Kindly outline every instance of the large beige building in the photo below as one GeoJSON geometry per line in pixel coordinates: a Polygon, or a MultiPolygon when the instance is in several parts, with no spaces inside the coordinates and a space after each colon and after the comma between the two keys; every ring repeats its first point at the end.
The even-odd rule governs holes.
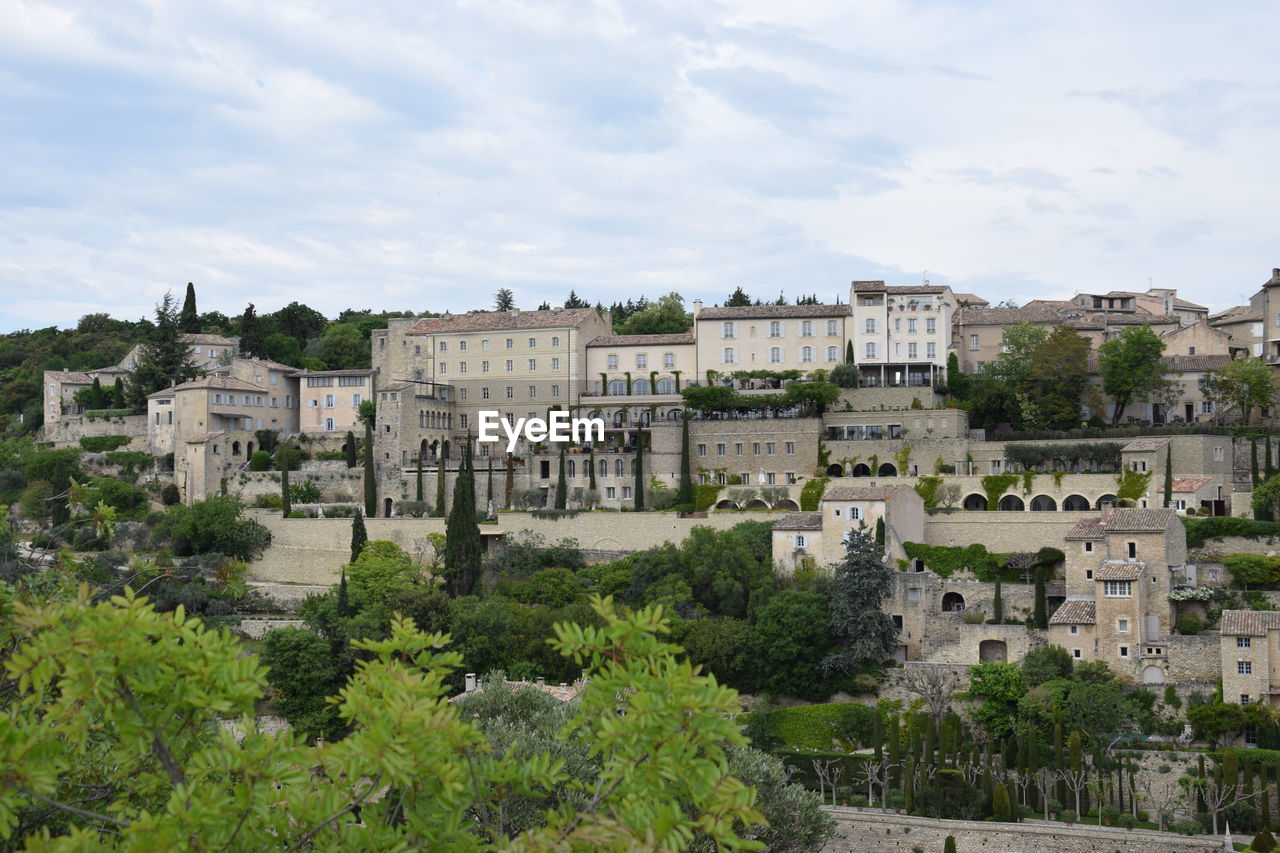
{"type": "Polygon", "coordinates": [[[675,397],[684,386],[698,382],[696,342],[693,333],[676,334],[619,336],[615,335],[601,335],[588,342],[586,353],[587,394],[604,397],[653,396],[675,397]]]}
{"type": "Polygon", "coordinates": [[[711,371],[724,377],[738,371],[799,371],[803,374],[830,369],[843,361],[847,322],[852,314],[848,305],[771,305],[732,307],[702,307],[700,302],[694,302],[694,316],[698,372],[704,382],[711,371]]]}
{"type": "Polygon", "coordinates": [[[859,368],[861,384],[868,386],[930,387],[945,375],[952,334],[952,321],[956,300],[949,287],[925,284],[917,286],[888,286],[882,281],[856,281],[851,284],[850,301],[853,311],[849,338],[853,345],[854,359],[859,368]]]}
{"type": "Polygon", "coordinates": [[[343,433],[359,429],[358,410],[363,401],[374,399],[374,371],[368,370],[292,371],[288,376],[298,381],[298,430],[305,433],[343,433]]]}

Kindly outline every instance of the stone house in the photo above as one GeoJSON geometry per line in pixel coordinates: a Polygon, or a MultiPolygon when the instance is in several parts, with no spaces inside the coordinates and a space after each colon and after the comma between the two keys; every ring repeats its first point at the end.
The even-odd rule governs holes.
{"type": "Polygon", "coordinates": [[[774,559],[786,572],[808,563],[818,567],[831,567],[844,558],[844,546],[849,532],[864,525],[869,534],[874,534],[877,522],[883,520],[885,528],[885,552],[889,560],[905,559],[904,543],[923,541],[925,519],[922,500],[917,492],[908,484],[880,485],[871,484],[866,486],[828,488],[820,502],[820,511],[789,514],[774,524],[772,546],[774,559]]]}
{"type": "Polygon", "coordinates": [[[291,371],[288,376],[298,383],[298,431],[308,433],[341,433],[363,430],[358,419],[358,409],[363,401],[375,399],[374,372],[371,368],[361,370],[291,371]]]}
{"type": "Polygon", "coordinates": [[[1280,611],[1224,610],[1219,625],[1222,689],[1223,701],[1244,704],[1260,702],[1272,707],[1280,707],[1280,611]]]}
{"type": "Polygon", "coordinates": [[[724,376],[739,371],[767,370],[774,371],[797,370],[807,374],[819,369],[829,370],[844,360],[846,328],[851,313],[849,305],[771,305],[732,307],[702,307],[701,301],[694,301],[694,312],[697,366],[701,380],[705,382],[709,370],[724,376]]]}
{"type": "Polygon", "coordinates": [[[849,336],[860,373],[860,384],[879,387],[900,386],[928,388],[945,379],[947,360],[952,338],[952,319],[957,300],[949,287],[933,285],[890,286],[881,281],[854,281],[850,286],[851,326],[849,336]]]}

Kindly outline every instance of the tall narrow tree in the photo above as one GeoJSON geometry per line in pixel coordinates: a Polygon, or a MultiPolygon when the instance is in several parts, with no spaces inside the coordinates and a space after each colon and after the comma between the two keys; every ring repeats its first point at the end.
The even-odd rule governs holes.
{"type": "Polygon", "coordinates": [[[864,663],[883,661],[893,651],[899,632],[891,617],[880,606],[891,593],[893,574],[881,558],[882,550],[877,547],[863,525],[848,533],[845,558],[836,566],[830,593],[831,619],[831,634],[837,645],[837,649],[821,662],[821,669],[828,674],[848,674],[864,663]]]}
{"type": "Polygon", "coordinates": [[[1163,506],[1166,508],[1170,507],[1172,503],[1173,478],[1172,463],[1172,441],[1166,447],[1166,455],[1164,477],[1164,485],[1163,506]]]}
{"type": "Polygon", "coordinates": [[[634,502],[634,507],[637,511],[645,509],[645,484],[643,459],[644,441],[644,435],[643,430],[637,430],[635,461],[634,502]]]}
{"type": "Polygon", "coordinates": [[[182,333],[197,333],[201,330],[196,301],[196,295],[194,284],[189,282],[186,287],[185,297],[179,318],[179,326],[182,333]]]}
{"type": "Polygon", "coordinates": [[[855,354],[852,339],[846,343],[845,355],[844,359],[847,364],[855,364],[855,354]]]}
{"type": "Polygon", "coordinates": [[[676,503],[688,510],[694,510],[695,501],[691,470],[690,442],[689,429],[689,418],[687,410],[683,415],[682,422],[681,456],[678,491],[676,503]]]}
{"type": "Polygon", "coordinates": [[[445,517],[446,513],[446,484],[447,470],[445,460],[442,455],[437,458],[436,490],[435,499],[436,503],[435,512],[439,517],[445,517]]]}
{"type": "Polygon", "coordinates": [[[457,597],[472,594],[479,574],[482,554],[482,544],[475,514],[474,470],[471,463],[469,441],[463,452],[462,464],[455,483],[452,505],[447,519],[444,564],[447,588],[450,595],[457,597]]]}
{"type": "Polygon", "coordinates": [[[266,356],[265,338],[253,303],[249,303],[241,319],[240,328],[240,353],[245,356],[251,356],[261,358],[266,356]]]}
{"type": "Polygon", "coordinates": [[[352,520],[352,524],[350,548],[350,562],[353,563],[358,559],[368,539],[364,518],[358,507],[352,520]]]}
{"type": "Polygon", "coordinates": [[[1036,627],[1042,629],[1048,628],[1046,576],[1048,569],[1043,566],[1037,566],[1034,570],[1034,611],[1033,620],[1036,627]]]}
{"type": "Polygon", "coordinates": [[[171,294],[167,293],[156,309],[154,325],[141,347],[137,362],[129,377],[126,391],[129,407],[141,411],[146,411],[148,395],[195,377],[198,373],[189,344],[183,339],[178,320],[178,311],[171,294]]]}
{"type": "Polygon", "coordinates": [[[516,460],[513,455],[507,454],[505,461],[505,474],[504,509],[510,509],[512,502],[512,496],[514,489],[514,469],[516,460]]]}
{"type": "Polygon", "coordinates": [[[416,485],[415,500],[420,503],[424,501],[423,466],[422,454],[419,452],[415,458],[415,481],[416,485]]]}
{"type": "Polygon", "coordinates": [[[347,582],[345,576],[345,566],[341,569],[337,605],[337,616],[340,618],[346,618],[352,615],[350,606],[347,582]]]}
{"type": "Polygon", "coordinates": [[[596,472],[595,468],[594,451],[592,450],[588,457],[589,477],[589,489],[593,492],[597,490],[596,472]]]}
{"type": "Polygon", "coordinates": [[[556,510],[563,510],[567,508],[567,495],[565,447],[561,442],[558,467],[558,480],[556,488],[554,505],[556,510]]]}
{"type": "Polygon", "coordinates": [[[127,407],[125,385],[122,377],[117,375],[113,387],[111,408],[123,409],[127,407]]]}
{"type": "Polygon", "coordinates": [[[1004,615],[1002,595],[1002,579],[997,575],[995,582],[993,605],[993,619],[998,624],[1004,622],[1004,615]]]}
{"type": "Polygon", "coordinates": [[[376,517],[377,503],[377,497],[374,461],[374,431],[376,419],[376,407],[373,400],[365,400],[360,405],[358,411],[358,417],[365,427],[363,454],[364,469],[363,474],[363,484],[365,511],[365,515],[370,518],[376,517]]]}
{"type": "Polygon", "coordinates": [[[486,518],[489,513],[489,508],[493,503],[493,457],[490,453],[487,458],[487,482],[486,505],[486,518]]]}
{"type": "Polygon", "coordinates": [[[344,445],[345,462],[348,469],[354,469],[358,465],[357,448],[357,442],[353,431],[348,431],[344,445]]]}
{"type": "Polygon", "coordinates": [[[280,472],[282,507],[282,515],[287,518],[291,513],[291,500],[289,476],[290,461],[289,446],[287,442],[282,442],[277,450],[277,466],[280,472]]]}
{"type": "Polygon", "coordinates": [[[1272,447],[1272,442],[1269,434],[1263,438],[1265,445],[1265,479],[1269,479],[1276,474],[1273,462],[1272,447]]]}

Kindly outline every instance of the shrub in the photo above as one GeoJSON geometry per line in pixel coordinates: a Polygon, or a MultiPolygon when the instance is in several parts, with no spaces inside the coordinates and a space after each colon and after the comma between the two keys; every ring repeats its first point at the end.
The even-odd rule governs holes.
{"type": "Polygon", "coordinates": [[[115,450],[128,444],[130,440],[129,436],[119,435],[107,435],[103,436],[89,436],[81,437],[79,441],[81,448],[88,452],[103,453],[115,450]]]}
{"type": "Polygon", "coordinates": [[[173,483],[169,483],[162,488],[160,494],[160,498],[163,505],[170,506],[178,504],[180,500],[180,493],[178,487],[173,483]]]}
{"type": "Polygon", "coordinates": [[[1190,836],[1200,833],[1200,823],[1194,819],[1184,819],[1172,825],[1171,830],[1174,832],[1190,836]]]}
{"type": "Polygon", "coordinates": [[[311,480],[305,480],[289,484],[290,503],[315,503],[319,502],[322,493],[319,487],[311,480]]]}
{"type": "Polygon", "coordinates": [[[395,502],[395,511],[398,516],[404,516],[417,518],[430,517],[430,506],[426,501],[406,500],[395,502]]]}
{"type": "Polygon", "coordinates": [[[1205,621],[1196,615],[1188,613],[1178,618],[1176,625],[1176,629],[1179,634],[1188,635],[1196,635],[1205,628],[1205,621]]]}
{"type": "Polygon", "coordinates": [[[252,455],[250,461],[250,470],[257,472],[266,471],[270,469],[272,460],[271,454],[265,450],[257,450],[252,455]]]}
{"type": "Polygon", "coordinates": [[[1125,812],[1119,816],[1118,823],[1123,827],[1127,829],[1131,829],[1135,827],[1139,821],[1131,812],[1125,812]]]}
{"type": "Polygon", "coordinates": [[[1074,823],[1078,818],[1077,813],[1071,809],[1061,810],[1059,814],[1060,821],[1061,820],[1068,823],[1074,823]]]}
{"type": "Polygon", "coordinates": [[[1277,844],[1275,839],[1267,827],[1263,826],[1257,833],[1251,841],[1249,847],[1253,850],[1259,853],[1269,853],[1275,849],[1277,844]]]}
{"type": "Polygon", "coordinates": [[[153,531],[153,539],[171,543],[173,552],[180,556],[214,552],[250,562],[269,544],[271,536],[268,530],[257,522],[243,517],[243,506],[237,498],[214,496],[187,506],[175,505],[168,508],[153,531]]]}
{"type": "Polygon", "coordinates": [[[276,493],[270,493],[257,495],[251,504],[253,508],[273,509],[278,510],[282,509],[283,502],[281,494],[276,493]]]}
{"type": "Polygon", "coordinates": [[[299,519],[308,517],[304,511],[300,510],[292,510],[287,517],[291,519],[299,519]]]}
{"type": "Polygon", "coordinates": [[[121,471],[120,476],[131,480],[136,478],[137,473],[150,467],[154,463],[154,458],[145,452],[137,451],[109,451],[105,454],[107,461],[120,467],[121,471]]]}
{"type": "Polygon", "coordinates": [[[979,610],[967,610],[962,617],[964,623],[968,625],[975,625],[982,624],[985,620],[985,614],[979,610]]]}
{"type": "Polygon", "coordinates": [[[833,740],[843,727],[847,707],[861,703],[827,703],[774,710],[769,718],[779,739],[789,748],[831,749],[833,740]]]}

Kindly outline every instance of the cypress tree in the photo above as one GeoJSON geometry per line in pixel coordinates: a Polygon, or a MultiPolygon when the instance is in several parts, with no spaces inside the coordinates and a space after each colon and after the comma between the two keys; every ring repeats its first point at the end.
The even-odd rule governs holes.
{"type": "Polygon", "coordinates": [[[352,526],[350,548],[350,562],[353,563],[357,560],[367,540],[367,532],[363,517],[358,507],[352,520],[352,526]]]}
{"type": "Polygon", "coordinates": [[[450,595],[458,597],[472,594],[479,572],[482,553],[482,545],[475,514],[474,470],[471,461],[469,440],[463,452],[462,464],[455,484],[452,504],[446,526],[446,543],[444,561],[447,589],[450,595]]]}
{"type": "Polygon", "coordinates": [[[487,483],[486,506],[486,518],[488,515],[488,508],[493,502],[493,458],[491,453],[487,458],[487,483]]]}
{"type": "Polygon", "coordinates": [[[289,443],[282,443],[277,452],[277,463],[280,470],[281,495],[282,499],[282,515],[286,518],[291,514],[291,501],[289,477],[289,443]]]}
{"type": "Polygon", "coordinates": [[[956,841],[954,836],[949,835],[945,837],[943,853],[957,853],[956,841]]]}
{"type": "Polygon", "coordinates": [[[644,434],[642,430],[637,430],[637,436],[635,462],[634,507],[637,511],[645,509],[645,497],[644,488],[645,484],[643,458],[644,434]]]}
{"type": "Polygon", "coordinates": [[[1264,827],[1270,825],[1270,797],[1269,778],[1270,772],[1266,763],[1261,763],[1259,767],[1259,818],[1260,822],[1264,827]]]}
{"type": "Polygon", "coordinates": [[[882,553],[885,545],[885,525],[882,517],[877,519],[875,527],[875,537],[874,542],[877,549],[882,553]]]}
{"type": "Polygon", "coordinates": [[[931,717],[926,722],[925,734],[923,744],[923,761],[926,766],[935,766],[935,755],[937,747],[937,733],[931,717]]]}
{"type": "Polygon", "coordinates": [[[363,451],[363,483],[365,510],[366,516],[370,518],[376,517],[377,503],[376,481],[374,471],[374,427],[372,416],[365,422],[365,438],[363,451]]]}
{"type": "Polygon", "coordinates": [[[179,317],[179,328],[182,333],[200,333],[200,325],[197,308],[195,288],[193,283],[189,282],[186,287],[185,297],[179,317]]]}
{"type": "Polygon", "coordinates": [[[855,360],[853,341],[849,340],[846,345],[845,356],[845,363],[849,364],[853,364],[855,360]]]}
{"type": "Polygon", "coordinates": [[[1249,849],[1258,853],[1270,853],[1276,849],[1277,843],[1268,827],[1265,824],[1254,836],[1249,845],[1249,849]]]}
{"type": "Polygon", "coordinates": [[[345,576],[345,566],[341,571],[337,605],[337,615],[341,618],[345,618],[351,616],[347,582],[345,576]]]}
{"type": "Polygon", "coordinates": [[[515,458],[508,454],[505,461],[506,470],[505,479],[504,508],[510,509],[512,501],[512,494],[514,490],[514,474],[515,458]]]}
{"type": "Polygon", "coordinates": [[[883,744],[884,740],[883,719],[882,714],[878,708],[873,708],[873,727],[871,740],[873,745],[874,755],[874,759],[877,763],[883,758],[883,744]]]}
{"type": "Polygon", "coordinates": [[[998,575],[995,582],[995,587],[993,605],[993,619],[998,624],[1004,622],[1004,617],[1002,595],[1002,583],[1001,579],[998,575]]]}
{"type": "Polygon", "coordinates": [[[989,799],[993,794],[992,775],[992,741],[987,741],[985,745],[983,760],[982,789],[989,799]]]}
{"type": "Polygon", "coordinates": [[[345,442],[344,448],[346,467],[353,470],[358,465],[357,452],[357,443],[353,431],[348,431],[345,442]]]}
{"type": "Polygon", "coordinates": [[[141,348],[137,362],[130,374],[126,390],[129,408],[146,412],[148,395],[195,377],[198,373],[189,344],[183,339],[178,322],[178,312],[171,294],[167,293],[155,312],[155,324],[141,348]]]}
{"type": "Polygon", "coordinates": [[[906,765],[904,773],[904,809],[907,814],[911,814],[914,807],[914,789],[915,771],[917,763],[915,755],[911,753],[906,760],[906,765]]]}
{"type": "Polygon", "coordinates": [[[1008,822],[1012,820],[1012,811],[1009,793],[1005,784],[1001,782],[995,785],[992,801],[992,807],[993,815],[997,821],[1008,822]]]}
{"type": "MultiPolygon", "coordinates": [[[[1065,759],[1062,724],[1059,722],[1054,724],[1053,735],[1053,767],[1060,775],[1065,767],[1065,759]]],[[[1059,777],[1055,786],[1055,799],[1062,803],[1066,803],[1066,788],[1065,781],[1059,777]]]]}
{"type": "Polygon", "coordinates": [[[260,322],[256,314],[254,304],[250,302],[241,318],[240,331],[240,351],[242,355],[249,356],[263,357],[266,353],[265,341],[260,322]]]}
{"type": "Polygon", "coordinates": [[[889,733],[889,759],[891,766],[891,786],[896,788],[900,781],[900,774],[899,770],[902,758],[901,753],[901,739],[900,722],[896,714],[888,718],[889,733]]]}
{"type": "Polygon", "coordinates": [[[676,503],[688,511],[692,511],[695,507],[694,491],[691,473],[690,441],[689,430],[689,418],[687,410],[682,419],[682,429],[680,474],[677,499],[676,503]]]}
{"type": "Polygon", "coordinates": [[[1272,443],[1269,435],[1264,438],[1265,444],[1265,479],[1269,479],[1276,473],[1273,465],[1272,443]]]}
{"type": "Polygon", "coordinates": [[[415,468],[416,495],[415,500],[419,502],[424,502],[423,473],[423,463],[420,451],[415,458],[416,465],[415,468]]]}
{"type": "Polygon", "coordinates": [[[558,480],[555,493],[555,509],[559,510],[563,510],[567,508],[567,485],[566,481],[565,446],[561,443],[559,458],[558,480]]]}
{"type": "Polygon", "coordinates": [[[122,376],[117,376],[113,387],[111,408],[122,409],[127,408],[126,395],[124,382],[122,376]]]}
{"type": "MultiPolygon", "coordinates": [[[[1073,731],[1068,738],[1068,769],[1074,773],[1078,773],[1083,769],[1081,743],[1081,735],[1079,731],[1073,731]]],[[[1077,810],[1079,816],[1083,816],[1087,807],[1087,793],[1083,791],[1079,792],[1080,806],[1077,810]]]]}
{"type": "Polygon", "coordinates": [[[596,471],[594,456],[594,450],[589,455],[588,461],[589,471],[589,489],[593,491],[597,490],[596,471]]]}
{"type": "Polygon", "coordinates": [[[104,394],[99,377],[95,375],[92,381],[88,394],[88,409],[100,409],[104,408],[104,394]]]}
{"type": "Polygon", "coordinates": [[[1257,438],[1250,439],[1251,453],[1251,488],[1256,488],[1260,482],[1258,454],[1257,449],[1257,438]]]}
{"type": "Polygon", "coordinates": [[[1172,458],[1171,452],[1172,448],[1171,443],[1166,446],[1166,455],[1164,479],[1164,485],[1163,506],[1166,508],[1171,506],[1173,485],[1172,458]]]}
{"type": "MultiPolygon", "coordinates": [[[[1207,810],[1207,806],[1204,800],[1203,794],[1203,790],[1197,786],[1196,793],[1196,802],[1195,809],[1196,815],[1207,810]]],[[[1207,779],[1204,757],[1203,754],[1198,756],[1198,778],[1207,779]]]]}
{"type": "Polygon", "coordinates": [[[1035,590],[1033,622],[1037,629],[1048,629],[1046,580],[1044,567],[1036,567],[1034,577],[1035,590]]]}
{"type": "Polygon", "coordinates": [[[436,501],[435,514],[440,517],[445,517],[446,497],[446,467],[444,458],[441,456],[437,460],[436,495],[435,494],[436,501]]]}

